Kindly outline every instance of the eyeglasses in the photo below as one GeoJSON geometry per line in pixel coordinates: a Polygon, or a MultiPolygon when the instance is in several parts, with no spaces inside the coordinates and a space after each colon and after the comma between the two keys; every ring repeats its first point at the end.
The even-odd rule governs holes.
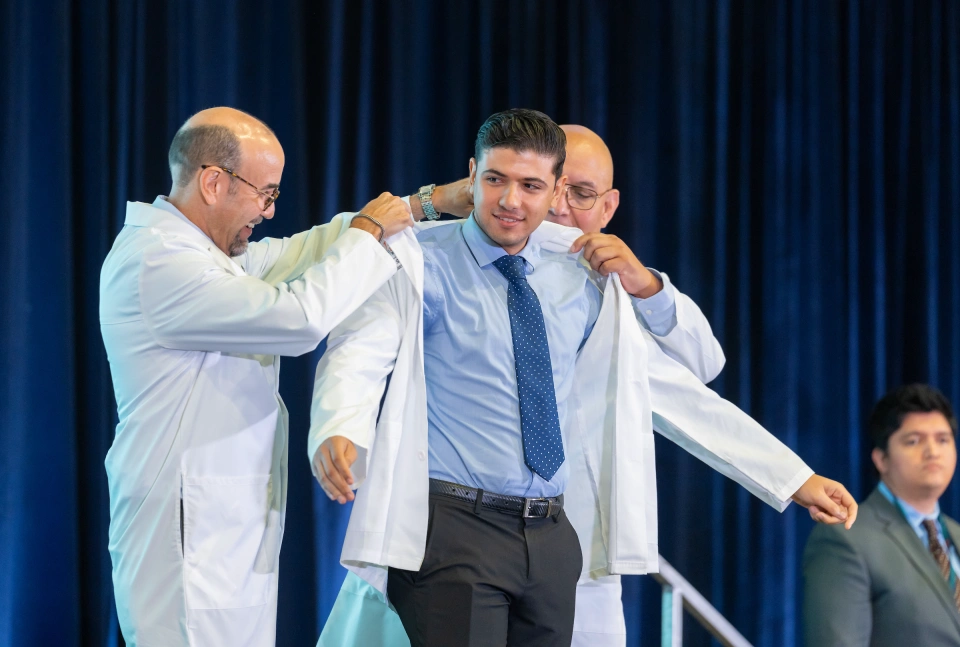
{"type": "Polygon", "coordinates": [[[245,183],[255,190],[258,195],[264,199],[264,203],[261,210],[266,211],[272,203],[276,201],[280,194],[279,186],[271,192],[261,191],[257,186],[240,176],[230,169],[225,167],[214,165],[201,165],[201,169],[214,168],[219,168],[225,173],[245,183]]]}
{"type": "Polygon", "coordinates": [[[565,186],[565,193],[568,204],[571,208],[581,210],[589,210],[595,205],[598,198],[613,190],[613,188],[607,190],[602,193],[598,193],[594,190],[589,188],[569,184],[565,186]]]}

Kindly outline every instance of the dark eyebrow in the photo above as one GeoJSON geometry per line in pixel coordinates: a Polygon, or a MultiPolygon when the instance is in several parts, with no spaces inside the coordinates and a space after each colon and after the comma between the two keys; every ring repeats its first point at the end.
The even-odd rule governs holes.
{"type": "MultiPolygon", "coordinates": [[[[504,173],[500,172],[495,169],[486,169],[483,174],[493,174],[499,177],[504,178],[508,177],[504,173]]],[[[537,182],[546,185],[547,183],[546,181],[540,178],[536,177],[529,177],[521,179],[524,182],[537,182]]]]}
{"type": "Polygon", "coordinates": [[[915,430],[903,430],[903,437],[910,437],[927,435],[928,434],[936,436],[945,435],[953,435],[952,430],[944,429],[940,430],[925,431],[915,430]]]}
{"type": "Polygon", "coordinates": [[[574,184],[575,183],[570,183],[570,186],[580,187],[585,188],[589,188],[593,190],[597,190],[595,184],[591,181],[587,180],[587,181],[582,182],[574,184]]]}
{"type": "Polygon", "coordinates": [[[277,183],[269,183],[263,187],[263,190],[271,189],[275,189],[279,188],[280,185],[277,183]]]}

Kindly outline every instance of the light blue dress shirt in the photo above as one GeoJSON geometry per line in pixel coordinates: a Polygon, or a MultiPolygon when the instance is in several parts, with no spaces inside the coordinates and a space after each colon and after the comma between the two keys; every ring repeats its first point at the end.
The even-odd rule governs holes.
{"type": "Polygon", "coordinates": [[[948,551],[952,570],[956,574],[960,574],[960,557],[954,544],[959,538],[951,537],[951,544],[947,546],[943,528],[939,518],[941,512],[938,502],[930,515],[921,513],[904,501],[896,498],[885,483],[881,481],[878,488],[882,495],[896,507],[900,508],[904,514],[908,523],[917,535],[927,550],[929,545],[928,534],[922,523],[924,519],[931,519],[935,521],[938,532],[938,539],[942,547],[948,551]]]}
{"type": "MultiPolygon", "coordinates": [[[[455,224],[421,230],[417,236],[424,254],[424,360],[427,392],[430,477],[502,494],[530,497],[556,496],[564,492],[569,471],[565,462],[548,482],[532,471],[524,462],[516,372],[507,302],[507,281],[492,263],[506,253],[481,230],[473,216],[455,224]]],[[[521,253],[528,281],[540,301],[549,347],[560,426],[564,427],[578,352],[591,331],[599,313],[602,296],[575,255],[542,250],[543,229],[536,230],[521,253]]],[[[664,290],[647,300],[634,299],[634,310],[651,331],[664,336],[676,324],[675,295],[664,290]]]]}

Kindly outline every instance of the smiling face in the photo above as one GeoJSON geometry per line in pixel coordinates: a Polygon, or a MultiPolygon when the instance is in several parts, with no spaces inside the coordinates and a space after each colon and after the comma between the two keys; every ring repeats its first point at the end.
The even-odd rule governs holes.
{"type": "MultiPolygon", "coordinates": [[[[241,168],[232,170],[259,189],[260,193],[248,184],[222,171],[216,181],[226,187],[222,201],[218,201],[216,215],[210,219],[210,236],[220,249],[230,256],[239,256],[245,252],[254,227],[265,218],[272,219],[276,208],[273,202],[265,211],[262,207],[266,201],[264,194],[269,194],[280,184],[284,163],[283,149],[275,138],[242,139],[243,158],[241,168]]],[[[219,172],[214,167],[206,171],[219,172]]]]}
{"type": "Polygon", "coordinates": [[[541,155],[533,151],[518,151],[504,147],[494,147],[483,152],[478,159],[470,159],[470,180],[473,190],[476,220],[481,229],[509,254],[515,254],[523,249],[531,233],[539,227],[550,209],[555,206],[562,193],[565,178],[555,178],[553,169],[557,162],[554,157],[541,155]]]}
{"type": "Polygon", "coordinates": [[[901,425],[890,437],[886,451],[878,448],[873,450],[872,458],[883,480],[895,495],[917,507],[915,502],[935,502],[945,491],[954,474],[957,458],[954,435],[949,423],[943,414],[938,411],[919,413],[910,413],[905,416],[901,425]]]}

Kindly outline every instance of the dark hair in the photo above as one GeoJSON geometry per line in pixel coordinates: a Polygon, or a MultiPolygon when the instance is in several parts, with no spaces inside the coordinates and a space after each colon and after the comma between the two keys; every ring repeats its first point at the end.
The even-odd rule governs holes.
{"type": "Polygon", "coordinates": [[[240,140],[230,128],[222,125],[182,126],[173,138],[168,155],[168,160],[173,180],[178,186],[186,186],[193,174],[197,172],[203,164],[215,165],[237,170],[241,162],[241,149],[240,140]]]}
{"type": "Polygon", "coordinates": [[[478,131],[475,147],[475,157],[478,162],[483,154],[492,148],[503,147],[519,152],[533,151],[539,155],[556,158],[553,171],[556,179],[562,175],[565,158],[566,137],[563,131],[555,122],[542,112],[526,109],[512,109],[496,113],[487,119],[478,131]]]}
{"type": "Polygon", "coordinates": [[[934,387],[926,384],[911,384],[895,388],[882,397],[875,405],[869,419],[868,426],[869,434],[875,448],[887,451],[890,437],[902,426],[904,418],[911,413],[941,412],[956,436],[958,424],[950,403],[944,394],[934,387]]]}

